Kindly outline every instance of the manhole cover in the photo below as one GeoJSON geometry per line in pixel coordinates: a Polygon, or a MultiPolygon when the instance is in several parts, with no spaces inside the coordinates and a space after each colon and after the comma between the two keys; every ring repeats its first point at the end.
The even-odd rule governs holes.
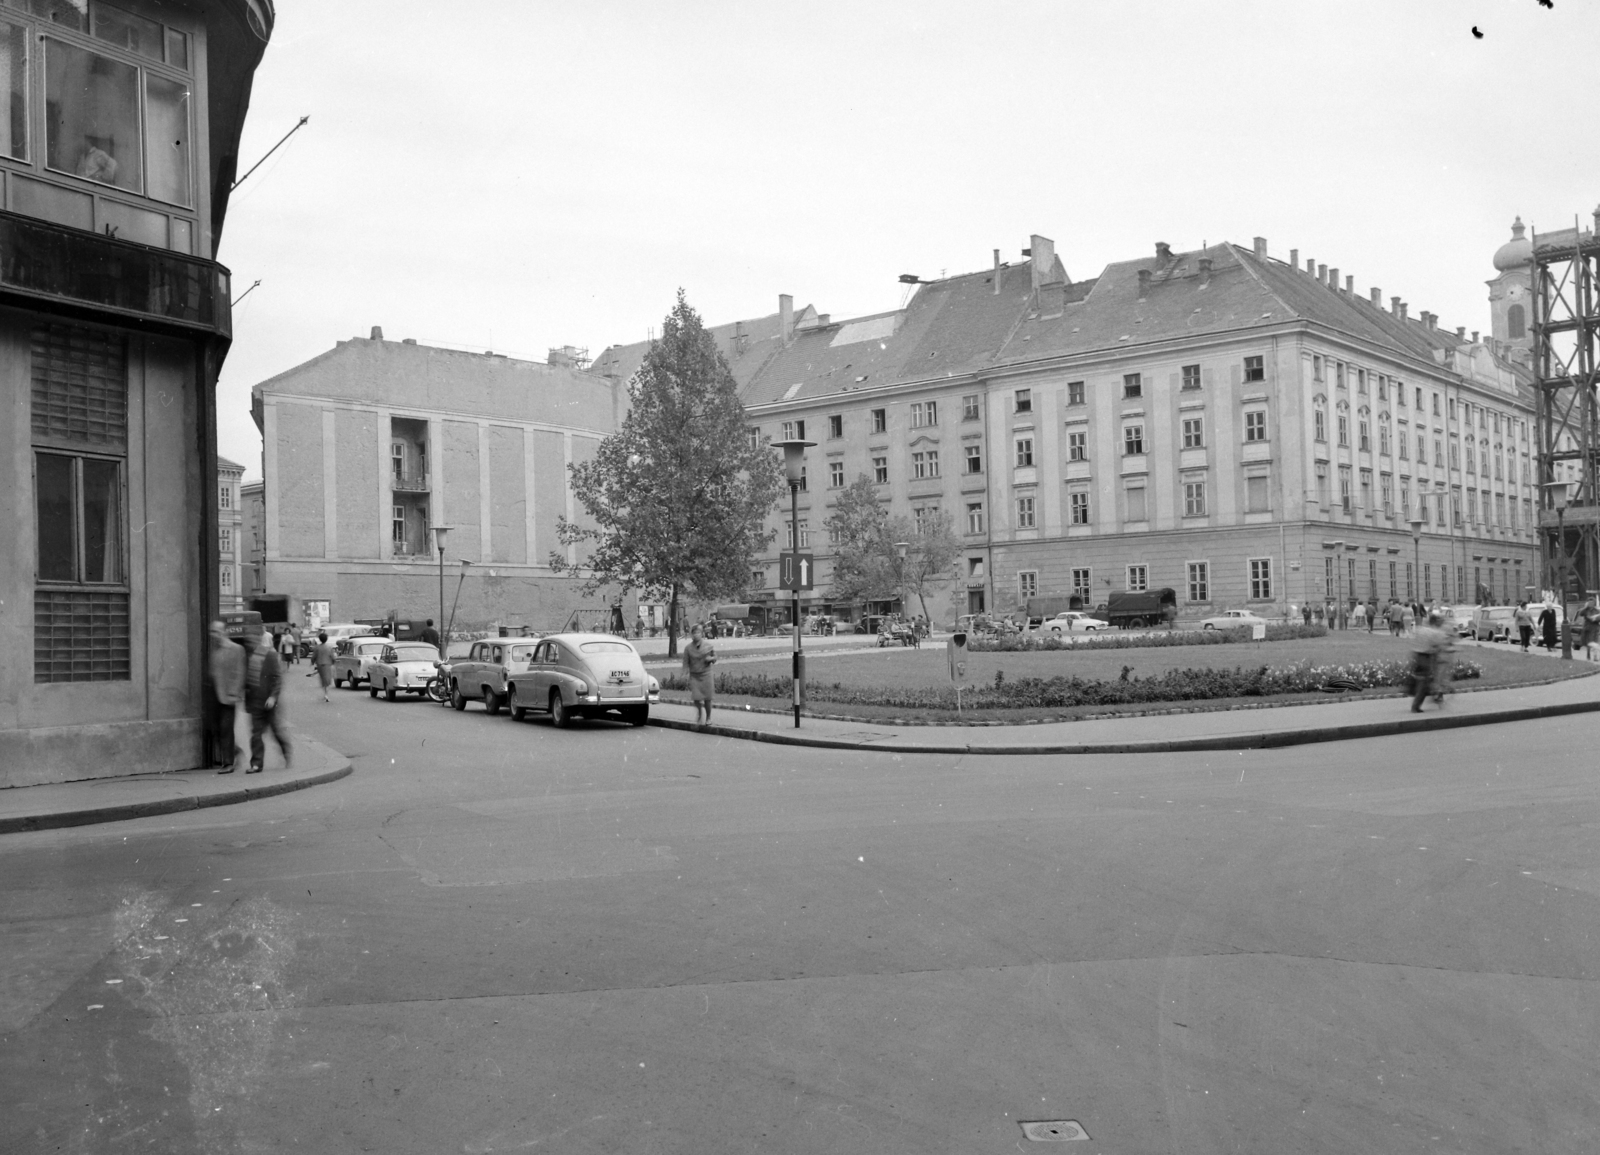
{"type": "Polygon", "coordinates": [[[1078,1122],[1067,1120],[1022,1122],[1021,1126],[1027,1139],[1034,1141],[1060,1141],[1087,1140],[1090,1138],[1078,1122]]]}

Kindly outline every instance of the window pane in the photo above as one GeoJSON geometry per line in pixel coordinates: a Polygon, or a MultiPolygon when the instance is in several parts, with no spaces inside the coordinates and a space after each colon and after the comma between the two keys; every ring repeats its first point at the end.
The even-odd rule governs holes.
{"type": "Polygon", "coordinates": [[[0,109],[0,154],[19,160],[28,159],[27,86],[27,36],[25,28],[0,22],[0,100],[5,102],[0,109]]]}
{"type": "Polygon", "coordinates": [[[50,21],[74,30],[83,30],[87,23],[88,0],[24,0],[5,0],[10,6],[25,9],[37,16],[44,17],[50,21]]]}
{"type": "Polygon", "coordinates": [[[93,459],[83,459],[83,508],[85,569],[84,580],[90,582],[117,582],[121,580],[120,501],[120,468],[117,462],[93,459]]]}
{"type": "Polygon", "coordinates": [[[45,581],[72,581],[77,580],[75,508],[73,493],[73,457],[42,453],[36,455],[36,502],[38,558],[38,579],[45,581]]]}
{"type": "Polygon", "coordinates": [[[155,199],[186,206],[191,204],[189,106],[189,89],[185,83],[146,74],[146,132],[149,175],[149,195],[155,199]]]}
{"type": "Polygon", "coordinates": [[[166,59],[168,64],[176,68],[189,70],[189,38],[187,33],[169,27],[165,32],[166,40],[166,59]]]}
{"type": "Polygon", "coordinates": [[[162,60],[162,32],[160,24],[103,3],[95,3],[93,11],[93,36],[97,39],[157,61],[162,60]]]}
{"type": "Polygon", "coordinates": [[[132,191],[141,191],[138,114],[138,68],[56,40],[46,40],[46,164],[51,168],[132,191]]]}

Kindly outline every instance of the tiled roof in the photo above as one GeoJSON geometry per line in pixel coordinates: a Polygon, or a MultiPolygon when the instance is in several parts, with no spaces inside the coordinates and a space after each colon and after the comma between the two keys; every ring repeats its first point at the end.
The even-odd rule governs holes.
{"type": "MultiPolygon", "coordinates": [[[[708,331],[727,360],[737,382],[742,386],[758,372],[767,359],[782,346],[781,335],[782,320],[779,312],[765,316],[708,327],[708,331]]],[[[642,341],[626,345],[609,346],[593,361],[589,371],[627,383],[637,372],[652,342],[642,341]]],[[[813,306],[805,305],[794,311],[793,322],[796,326],[813,321],[818,316],[813,306]]]]}

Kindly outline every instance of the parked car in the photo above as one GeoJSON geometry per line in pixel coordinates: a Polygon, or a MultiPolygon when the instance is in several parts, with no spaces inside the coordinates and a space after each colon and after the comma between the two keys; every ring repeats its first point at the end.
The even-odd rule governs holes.
{"type": "Polygon", "coordinates": [[[388,637],[373,635],[359,635],[342,639],[336,644],[334,670],[334,685],[342,684],[350,689],[355,689],[359,684],[369,681],[371,664],[380,659],[384,650],[392,642],[388,637]]]}
{"type": "Polygon", "coordinates": [[[1473,621],[1478,606],[1473,605],[1440,606],[1440,611],[1444,619],[1443,626],[1447,631],[1459,637],[1471,636],[1474,630],[1473,621]]]}
{"type": "Polygon", "coordinates": [[[398,692],[405,691],[424,697],[429,682],[434,676],[440,664],[440,651],[432,644],[410,641],[386,642],[379,658],[369,666],[369,696],[376,697],[381,690],[388,701],[394,701],[398,692]]]}
{"type": "Polygon", "coordinates": [[[1089,633],[1111,629],[1110,623],[1083,611],[1066,611],[1057,614],[1053,617],[1044,621],[1041,628],[1058,636],[1065,633],[1089,633]]]}
{"type": "Polygon", "coordinates": [[[641,657],[629,641],[586,634],[558,634],[539,641],[531,663],[508,681],[506,693],[513,719],[521,721],[529,711],[548,712],[556,726],[568,726],[575,717],[598,717],[613,713],[632,725],[641,726],[647,721],[650,703],[659,701],[659,682],[645,671],[641,657]]]}
{"type": "Polygon", "coordinates": [[[469,700],[482,700],[486,713],[497,714],[507,703],[508,685],[531,664],[538,639],[516,638],[486,640],[473,643],[466,657],[453,660],[441,667],[451,705],[458,711],[464,710],[469,700]]]}
{"type": "Polygon", "coordinates": [[[1204,619],[1200,623],[1202,629],[1211,630],[1252,627],[1257,623],[1266,624],[1267,620],[1248,610],[1226,610],[1221,614],[1204,619]]]}
{"type": "Polygon", "coordinates": [[[1508,606],[1479,606],[1472,620],[1473,631],[1471,636],[1480,641],[1509,641],[1513,634],[1515,608],[1508,606]]]}

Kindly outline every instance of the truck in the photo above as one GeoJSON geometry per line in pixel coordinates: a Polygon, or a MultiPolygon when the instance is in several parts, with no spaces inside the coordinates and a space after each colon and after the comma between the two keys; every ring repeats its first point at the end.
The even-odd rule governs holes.
{"type": "Polygon", "coordinates": [[[1170,626],[1177,616],[1177,593],[1170,587],[1140,591],[1114,591],[1109,594],[1106,610],[1103,615],[1112,625],[1126,629],[1138,629],[1161,624],[1170,626]]]}
{"type": "Polygon", "coordinates": [[[1094,613],[1081,596],[1075,595],[1045,595],[1028,598],[1025,607],[1029,628],[1038,628],[1043,622],[1069,611],[1090,612],[1097,617],[1104,616],[1099,613],[1094,613]]]}
{"type": "Polygon", "coordinates": [[[261,623],[269,630],[280,630],[292,623],[304,627],[306,623],[304,611],[299,598],[289,594],[261,594],[244,598],[246,609],[259,614],[261,623]]]}

